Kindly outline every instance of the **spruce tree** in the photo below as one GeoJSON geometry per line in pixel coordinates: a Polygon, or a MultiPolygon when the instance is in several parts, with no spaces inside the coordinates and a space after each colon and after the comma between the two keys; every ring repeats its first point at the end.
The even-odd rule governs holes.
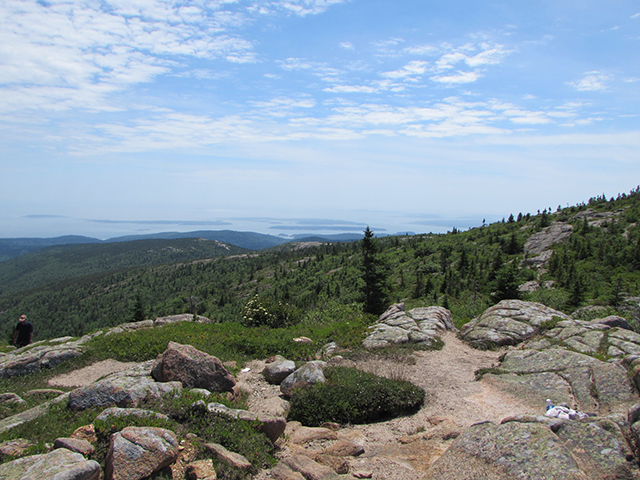
{"type": "Polygon", "coordinates": [[[364,313],[380,314],[386,309],[387,303],[386,274],[384,266],[380,259],[378,251],[378,246],[373,233],[367,225],[361,244],[362,252],[362,279],[364,283],[362,291],[363,309],[364,313]]]}

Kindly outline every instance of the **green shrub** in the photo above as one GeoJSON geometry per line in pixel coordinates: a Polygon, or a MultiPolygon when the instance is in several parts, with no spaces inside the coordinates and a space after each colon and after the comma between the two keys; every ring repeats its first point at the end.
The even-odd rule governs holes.
{"type": "Polygon", "coordinates": [[[563,321],[563,318],[556,316],[552,316],[552,318],[548,320],[545,320],[540,324],[539,329],[541,332],[549,330],[556,328],[557,324],[561,321],[563,321]]]}
{"type": "Polygon", "coordinates": [[[290,326],[299,323],[302,317],[302,312],[298,309],[286,303],[275,301],[267,297],[260,297],[256,295],[245,304],[243,311],[243,324],[250,327],[261,326],[266,326],[272,328],[281,328],[290,326]]]}
{"type": "Polygon", "coordinates": [[[325,369],[326,383],[314,385],[306,389],[296,390],[290,400],[289,420],[296,420],[308,426],[316,426],[328,421],[344,424],[354,424],[369,423],[414,412],[424,403],[425,390],[406,381],[392,380],[361,371],[354,368],[333,367],[325,369]]]}

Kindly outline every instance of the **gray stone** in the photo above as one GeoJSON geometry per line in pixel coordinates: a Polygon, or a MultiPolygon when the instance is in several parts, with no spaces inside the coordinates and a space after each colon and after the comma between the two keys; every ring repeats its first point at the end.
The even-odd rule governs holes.
{"type": "Polygon", "coordinates": [[[206,443],[204,446],[214,457],[232,467],[241,470],[247,470],[251,468],[251,463],[243,456],[237,453],[230,451],[220,444],[212,443],[206,443]]]}
{"type": "Polygon", "coordinates": [[[59,403],[68,401],[69,393],[65,393],[65,394],[25,411],[9,417],[0,420],[0,433],[4,432],[10,429],[28,422],[48,413],[50,406],[59,403]]]}
{"type": "Polygon", "coordinates": [[[262,374],[267,382],[273,384],[278,385],[287,377],[296,370],[295,362],[286,359],[280,355],[276,355],[272,361],[267,362],[263,371],[262,374]]]}
{"type": "Polygon", "coordinates": [[[471,426],[458,437],[453,444],[431,467],[427,473],[428,478],[435,480],[491,479],[495,480],[530,479],[561,480],[586,480],[587,478],[570,452],[559,438],[548,427],[538,423],[511,422],[499,425],[488,422],[471,426]]]}
{"type": "Polygon", "coordinates": [[[26,449],[34,445],[32,441],[26,439],[18,438],[19,439],[10,440],[0,443],[0,462],[4,462],[6,459],[6,457],[12,457],[21,456],[26,449]]]}
{"type": "MultiPolygon", "coordinates": [[[[510,381],[514,384],[520,383],[524,389],[528,387],[531,391],[530,395],[536,395],[531,386],[531,382],[535,383],[531,376],[546,373],[554,373],[560,376],[570,385],[576,402],[582,411],[593,411],[596,407],[600,413],[608,413],[620,408],[624,408],[637,399],[624,368],[614,363],[605,362],[583,354],[559,348],[552,348],[543,351],[527,350],[516,350],[508,352],[503,359],[499,369],[517,375],[513,377],[505,377],[504,382],[510,381]]],[[[541,383],[539,395],[553,396],[541,383]]],[[[553,398],[557,403],[561,402],[553,398]]]]}
{"type": "Polygon", "coordinates": [[[53,448],[56,449],[60,448],[64,448],[73,452],[79,453],[85,456],[90,456],[95,452],[95,448],[87,441],[82,439],[72,438],[65,438],[57,438],[54,443],[53,448]]]}
{"type": "Polygon", "coordinates": [[[147,410],[136,408],[126,408],[112,407],[105,410],[97,416],[95,420],[106,422],[110,417],[121,418],[119,417],[133,416],[141,418],[153,417],[157,419],[168,420],[166,415],[149,410],[147,410]]]}
{"type": "Polygon", "coordinates": [[[544,228],[542,231],[535,233],[529,237],[525,243],[524,248],[525,254],[541,254],[549,249],[554,244],[563,241],[571,235],[573,228],[571,224],[566,224],[558,222],[554,222],[551,226],[544,228]]]}
{"type": "MultiPolygon", "coordinates": [[[[171,324],[181,322],[193,322],[195,317],[191,314],[178,314],[180,315],[175,315],[156,318],[153,322],[155,327],[163,326],[167,324],[171,324]]],[[[195,322],[198,323],[211,323],[212,321],[208,318],[203,316],[197,315],[195,322]]]]}
{"type": "Polygon", "coordinates": [[[112,375],[89,386],[76,389],[70,393],[68,405],[72,410],[82,410],[92,407],[107,407],[111,406],[126,407],[136,407],[140,401],[149,398],[160,398],[164,395],[169,394],[179,395],[183,385],[179,382],[167,382],[163,383],[154,381],[149,375],[140,374],[134,371],[124,371],[131,373],[127,375],[122,372],[112,375]]]}
{"type": "Polygon", "coordinates": [[[99,480],[101,472],[100,465],[95,461],[86,459],[81,454],[72,452],[66,449],[57,449],[47,454],[24,457],[5,464],[0,465],[0,480],[99,480]]]}
{"type": "Polygon", "coordinates": [[[290,397],[296,388],[305,388],[316,383],[324,383],[326,380],[323,373],[323,368],[326,366],[326,362],[320,361],[311,361],[313,362],[308,362],[284,379],[280,385],[280,389],[283,394],[290,397]]]}
{"type": "Polygon", "coordinates": [[[201,460],[189,463],[185,470],[185,476],[186,480],[216,480],[217,476],[211,459],[207,459],[205,460],[201,460]]]}
{"type": "Polygon", "coordinates": [[[82,354],[82,347],[79,341],[60,344],[53,344],[43,345],[41,341],[36,344],[31,344],[4,356],[0,357],[0,378],[9,378],[15,376],[22,376],[37,372],[43,369],[52,368],[68,360],[76,357],[82,354]]]}
{"type": "Polygon", "coordinates": [[[16,393],[8,392],[9,393],[4,393],[0,394],[0,404],[22,404],[22,405],[26,404],[26,401],[24,400],[18,395],[16,393]]]}
{"type": "Polygon", "coordinates": [[[303,455],[293,455],[282,460],[287,464],[291,469],[302,474],[305,479],[310,480],[338,480],[342,478],[329,467],[320,464],[308,457],[303,455]]]}
{"type": "Polygon", "coordinates": [[[105,480],[140,480],[174,463],[178,457],[179,447],[175,434],[169,430],[152,427],[125,427],[123,430],[112,435],[108,453],[105,462],[105,480]]]}
{"type": "Polygon", "coordinates": [[[606,317],[593,320],[589,323],[595,324],[599,324],[606,325],[610,327],[617,327],[628,330],[633,330],[631,326],[625,318],[616,315],[612,315],[606,317]]]}

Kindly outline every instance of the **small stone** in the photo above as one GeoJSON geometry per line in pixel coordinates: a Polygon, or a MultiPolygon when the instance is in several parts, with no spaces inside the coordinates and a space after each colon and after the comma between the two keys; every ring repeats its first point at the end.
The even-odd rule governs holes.
{"type": "Polygon", "coordinates": [[[185,470],[185,474],[186,480],[216,480],[217,476],[211,459],[207,459],[194,462],[188,464],[185,470]]]}
{"type": "Polygon", "coordinates": [[[293,339],[294,342],[299,343],[308,344],[312,344],[313,342],[313,340],[307,337],[301,336],[303,337],[298,337],[293,339]]]}
{"type": "Polygon", "coordinates": [[[93,424],[90,424],[85,426],[79,427],[70,435],[70,438],[80,439],[85,440],[90,443],[94,443],[97,442],[97,437],[95,432],[95,428],[93,424]]]}
{"type": "Polygon", "coordinates": [[[362,470],[358,470],[360,471],[355,471],[350,474],[354,477],[362,479],[371,478],[373,477],[373,473],[372,471],[362,470]]]}
{"type": "Polygon", "coordinates": [[[59,438],[55,440],[53,447],[55,449],[61,448],[65,448],[73,452],[79,453],[85,456],[85,457],[91,455],[95,452],[95,448],[87,441],[82,439],[72,438],[59,438]]]}
{"type": "Polygon", "coordinates": [[[242,470],[247,470],[251,468],[251,463],[243,456],[237,453],[229,451],[223,445],[212,443],[208,443],[204,445],[207,450],[218,459],[234,468],[242,470]]]}

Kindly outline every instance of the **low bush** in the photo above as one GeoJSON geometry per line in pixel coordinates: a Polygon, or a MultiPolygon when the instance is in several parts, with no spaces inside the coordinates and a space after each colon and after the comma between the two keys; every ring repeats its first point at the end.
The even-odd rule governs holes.
{"type": "Polygon", "coordinates": [[[244,307],[242,317],[244,326],[255,327],[266,326],[272,328],[282,328],[297,324],[302,320],[302,311],[295,307],[290,306],[289,304],[273,300],[267,297],[260,297],[256,295],[252,299],[248,301],[244,307]]]}
{"type": "Polygon", "coordinates": [[[299,389],[295,391],[290,400],[289,420],[296,420],[307,426],[317,426],[327,421],[343,424],[358,424],[375,422],[414,412],[424,403],[425,391],[407,381],[392,380],[351,368],[343,367],[325,368],[326,383],[316,384],[306,389],[299,389]]]}

